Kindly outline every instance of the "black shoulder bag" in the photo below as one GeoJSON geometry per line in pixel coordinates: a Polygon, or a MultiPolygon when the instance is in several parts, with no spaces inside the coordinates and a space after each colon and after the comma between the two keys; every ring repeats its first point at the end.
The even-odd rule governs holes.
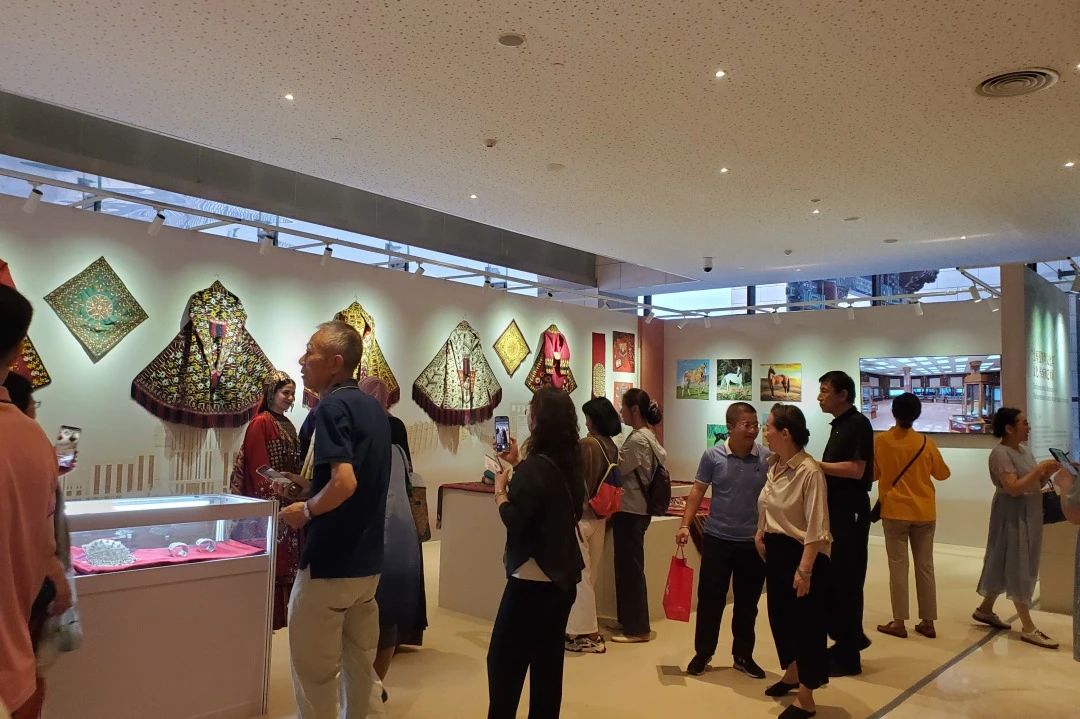
{"type": "MultiPolygon", "coordinates": [[[[893,489],[899,483],[901,479],[915,462],[921,455],[925,449],[927,443],[927,439],[924,435],[922,445],[919,450],[915,455],[901,471],[892,484],[893,489]]],[[[870,515],[871,522],[875,523],[881,520],[881,501],[880,484],[879,486],[879,498],[876,502],[871,510],[870,515]]]]}

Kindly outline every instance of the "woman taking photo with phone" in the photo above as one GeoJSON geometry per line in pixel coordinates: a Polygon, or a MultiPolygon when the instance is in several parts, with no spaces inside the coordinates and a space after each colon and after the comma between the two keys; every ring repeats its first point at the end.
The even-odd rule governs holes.
{"type": "Polygon", "coordinates": [[[494,496],[499,515],[506,528],[505,564],[507,581],[494,625],[487,658],[489,690],[489,719],[514,719],[526,673],[531,674],[529,719],[554,719],[560,715],[564,656],[564,634],[583,566],[576,525],[582,514],[584,491],[576,409],[567,392],[544,386],[534,394],[526,416],[530,433],[525,445],[526,459],[519,461],[516,442],[510,440],[510,450],[499,457],[513,467],[496,474],[494,496]]]}
{"type": "MultiPolygon", "coordinates": [[[[230,480],[230,490],[234,494],[261,499],[279,499],[283,508],[299,495],[301,490],[298,485],[291,485],[291,497],[283,497],[281,489],[276,492],[273,481],[260,475],[257,470],[267,466],[283,474],[297,475],[300,471],[299,443],[295,427],[284,415],[294,404],[296,384],[285,372],[277,371],[268,376],[264,383],[264,396],[256,414],[247,427],[242,447],[236,458],[230,480]]],[[[300,533],[281,523],[279,530],[277,545],[275,584],[273,603],[273,630],[287,626],[288,603],[298,568],[300,553],[300,533]]],[[[251,541],[249,537],[236,535],[236,539],[251,541]]]]}

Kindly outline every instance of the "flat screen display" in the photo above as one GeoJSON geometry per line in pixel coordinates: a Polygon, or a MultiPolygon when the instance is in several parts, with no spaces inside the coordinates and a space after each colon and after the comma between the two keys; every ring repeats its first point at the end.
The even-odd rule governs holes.
{"type": "Polygon", "coordinates": [[[990,433],[991,418],[1001,404],[1000,355],[994,354],[861,358],[859,365],[861,411],[870,419],[875,431],[887,430],[894,425],[891,408],[893,398],[905,392],[914,393],[922,402],[922,412],[914,427],[918,431],[930,433],[990,433]]]}

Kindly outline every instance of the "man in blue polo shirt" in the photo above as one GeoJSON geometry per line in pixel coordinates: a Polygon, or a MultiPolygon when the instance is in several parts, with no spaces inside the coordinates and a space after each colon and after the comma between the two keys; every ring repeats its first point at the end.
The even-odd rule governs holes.
{"type": "Polygon", "coordinates": [[[765,678],[765,673],[753,660],[757,609],[765,579],[765,566],[755,548],[754,540],[758,519],[758,498],[766,482],[767,460],[771,452],[757,443],[759,424],[755,408],[746,402],[735,402],[728,408],[726,416],[729,438],[705,451],[700,461],[695,483],[688,496],[682,523],[675,540],[682,546],[689,540],[689,526],[694,519],[706,490],[712,489],[710,513],[705,523],[698,594],[695,655],[686,668],[687,673],[695,676],[704,673],[717,647],[720,626],[730,584],[734,579],[733,650],[734,668],[754,678],[765,678]]]}
{"type": "Polygon", "coordinates": [[[290,601],[288,622],[294,687],[300,719],[337,719],[340,696],[346,705],[340,715],[353,719],[383,715],[382,688],[373,666],[379,639],[378,608],[374,598],[382,568],[385,509],[391,462],[390,426],[383,408],[373,397],[359,390],[353,376],[362,356],[361,338],[355,329],[342,321],[320,324],[300,361],[304,385],[320,395],[314,421],[314,435],[306,449],[303,476],[311,478],[310,499],[287,506],[278,517],[292,528],[305,528],[305,544],[290,601]]]}

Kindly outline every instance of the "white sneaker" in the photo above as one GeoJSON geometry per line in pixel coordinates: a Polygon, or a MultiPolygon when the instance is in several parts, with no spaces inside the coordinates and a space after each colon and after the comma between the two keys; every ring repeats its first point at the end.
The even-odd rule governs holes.
{"type": "Polygon", "coordinates": [[[618,643],[645,643],[651,641],[654,635],[650,632],[650,634],[644,635],[629,635],[622,633],[618,633],[611,636],[611,641],[618,643]]]}
{"type": "Polygon", "coordinates": [[[1028,643],[1041,647],[1049,649],[1058,649],[1059,643],[1048,636],[1040,630],[1035,629],[1030,632],[1021,632],[1021,640],[1028,643]]]}

